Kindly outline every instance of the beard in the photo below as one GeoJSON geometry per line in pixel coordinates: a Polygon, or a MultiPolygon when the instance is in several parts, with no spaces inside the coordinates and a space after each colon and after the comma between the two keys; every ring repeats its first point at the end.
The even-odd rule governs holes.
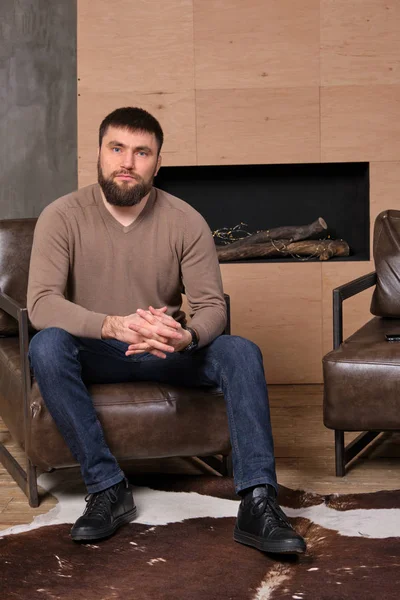
{"type": "Polygon", "coordinates": [[[144,197],[149,193],[153,185],[154,175],[147,181],[140,176],[129,171],[118,171],[114,172],[107,178],[104,176],[99,159],[97,164],[98,172],[98,182],[101,187],[107,202],[115,206],[125,207],[132,206],[139,204],[144,197]],[[129,182],[121,181],[119,185],[113,178],[121,174],[126,174],[134,177],[137,183],[133,184],[129,182]]]}

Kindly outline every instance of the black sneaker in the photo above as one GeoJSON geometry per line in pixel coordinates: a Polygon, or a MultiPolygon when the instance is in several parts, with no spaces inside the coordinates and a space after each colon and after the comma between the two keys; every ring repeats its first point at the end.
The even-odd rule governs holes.
{"type": "Polygon", "coordinates": [[[269,485],[257,486],[243,498],[240,505],[234,532],[234,540],[243,544],[249,545],[262,551],[267,552],[285,554],[298,554],[306,552],[306,544],[303,538],[295,532],[284,513],[277,503],[275,489],[269,485]]]}
{"type": "Polygon", "coordinates": [[[117,484],[103,491],[86,496],[87,505],[83,514],[76,522],[71,530],[71,536],[74,541],[96,540],[104,538],[113,534],[120,526],[133,520],[137,511],[134,502],[131,488],[127,480],[125,479],[117,484]]]}

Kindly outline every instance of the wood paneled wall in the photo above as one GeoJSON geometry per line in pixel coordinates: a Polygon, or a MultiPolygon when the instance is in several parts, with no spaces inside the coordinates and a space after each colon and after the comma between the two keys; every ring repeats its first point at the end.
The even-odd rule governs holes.
{"type": "MultiPolygon", "coordinates": [[[[96,180],[97,129],[102,118],[117,106],[139,105],[153,113],[161,122],[166,138],[163,154],[164,165],[183,165],[370,161],[371,209],[371,233],[375,216],[386,208],[400,208],[400,3],[396,0],[250,0],[168,0],[162,4],[153,0],[117,0],[111,5],[107,0],[97,0],[95,11],[89,0],[78,0],[78,133],[80,186],[96,180]]],[[[321,381],[321,358],[332,346],[331,289],[373,269],[373,262],[222,264],[224,287],[232,298],[233,332],[253,339],[263,350],[267,375],[270,383],[308,383],[321,381]]],[[[369,316],[370,290],[345,303],[345,334],[361,326],[369,316]]]]}

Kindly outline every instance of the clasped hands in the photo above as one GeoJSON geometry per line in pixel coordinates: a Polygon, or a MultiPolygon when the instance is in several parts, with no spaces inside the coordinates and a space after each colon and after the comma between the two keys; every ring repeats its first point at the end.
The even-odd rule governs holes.
{"type": "Polygon", "coordinates": [[[102,339],[116,339],[129,344],[126,356],[147,352],[161,358],[166,358],[167,353],[177,352],[185,348],[191,341],[191,333],[182,328],[181,324],[166,313],[167,307],[156,309],[151,306],[147,310],[137,309],[136,313],[124,317],[116,316],[107,316],[102,327],[102,339]]]}

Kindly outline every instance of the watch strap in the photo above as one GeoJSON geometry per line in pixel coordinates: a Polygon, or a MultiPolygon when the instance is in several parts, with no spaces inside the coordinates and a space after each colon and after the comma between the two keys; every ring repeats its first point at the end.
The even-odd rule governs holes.
{"type": "Polygon", "coordinates": [[[198,347],[198,342],[199,342],[197,333],[193,328],[189,327],[185,327],[186,330],[190,333],[192,337],[191,341],[185,348],[180,351],[182,352],[188,352],[198,347]]]}

